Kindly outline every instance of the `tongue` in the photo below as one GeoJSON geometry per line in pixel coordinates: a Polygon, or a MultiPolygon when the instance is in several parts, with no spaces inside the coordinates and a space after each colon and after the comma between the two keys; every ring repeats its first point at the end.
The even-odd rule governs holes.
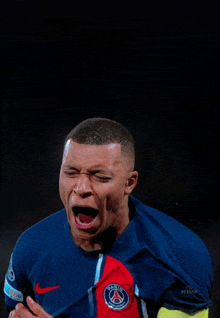
{"type": "Polygon", "coordinates": [[[82,214],[80,214],[78,215],[80,222],[89,224],[90,223],[95,219],[93,217],[82,214]]]}

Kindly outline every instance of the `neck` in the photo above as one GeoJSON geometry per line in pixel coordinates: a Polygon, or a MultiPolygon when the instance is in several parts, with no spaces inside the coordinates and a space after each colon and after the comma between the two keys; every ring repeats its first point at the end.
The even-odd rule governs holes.
{"type": "Polygon", "coordinates": [[[112,245],[113,245],[117,238],[117,234],[115,229],[112,227],[110,227],[97,236],[90,239],[81,237],[73,238],[76,245],[80,247],[82,249],[89,252],[94,251],[102,250],[106,251],[111,249],[112,245]]]}

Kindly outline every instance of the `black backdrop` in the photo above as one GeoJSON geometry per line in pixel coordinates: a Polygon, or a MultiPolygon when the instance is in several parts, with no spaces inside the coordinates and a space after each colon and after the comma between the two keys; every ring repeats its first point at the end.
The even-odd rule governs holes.
{"type": "MultiPolygon", "coordinates": [[[[44,217],[62,208],[58,191],[58,179],[64,138],[74,125],[89,117],[106,117],[121,122],[135,135],[137,158],[136,167],[140,172],[139,183],[133,194],[145,203],[159,209],[172,216],[196,232],[206,243],[213,259],[214,271],[211,317],[220,317],[219,294],[220,283],[219,192],[219,173],[220,65],[219,58],[220,46],[219,11],[216,3],[196,2],[173,3],[161,1],[150,3],[129,1],[125,3],[113,1],[108,3],[76,1],[16,1],[2,1],[0,25],[1,119],[1,156],[0,273],[0,283],[3,289],[4,278],[11,252],[18,237],[25,229],[44,217]]],[[[3,303],[3,293],[1,292],[0,317],[7,317],[3,303]]]]}

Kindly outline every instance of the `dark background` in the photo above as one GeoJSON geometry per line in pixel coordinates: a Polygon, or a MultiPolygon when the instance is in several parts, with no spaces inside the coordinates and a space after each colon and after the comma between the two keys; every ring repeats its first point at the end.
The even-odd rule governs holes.
{"type": "MultiPolygon", "coordinates": [[[[0,3],[0,62],[1,144],[0,282],[2,288],[11,252],[18,237],[25,229],[46,216],[62,208],[58,191],[58,179],[64,139],[70,130],[82,120],[91,117],[106,117],[120,122],[130,130],[136,140],[137,158],[136,167],[140,172],[139,183],[133,194],[148,205],[155,207],[172,216],[196,232],[205,242],[210,251],[214,266],[211,318],[220,317],[220,255],[219,176],[220,64],[219,59],[220,47],[219,8],[217,2],[193,1],[171,1],[139,2],[101,1],[25,1],[5,0],[0,3]]],[[[0,317],[7,317],[1,292],[0,317]]]]}

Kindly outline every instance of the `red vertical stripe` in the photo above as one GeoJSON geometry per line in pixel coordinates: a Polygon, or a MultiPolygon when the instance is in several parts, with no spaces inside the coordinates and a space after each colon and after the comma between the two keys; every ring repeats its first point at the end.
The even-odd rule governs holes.
{"type": "Polygon", "coordinates": [[[101,278],[96,285],[97,316],[97,318],[121,318],[119,317],[128,318],[140,318],[139,314],[137,301],[134,293],[133,286],[133,278],[131,274],[128,270],[122,263],[115,259],[109,256],[107,256],[104,269],[103,274],[101,278]]]}

